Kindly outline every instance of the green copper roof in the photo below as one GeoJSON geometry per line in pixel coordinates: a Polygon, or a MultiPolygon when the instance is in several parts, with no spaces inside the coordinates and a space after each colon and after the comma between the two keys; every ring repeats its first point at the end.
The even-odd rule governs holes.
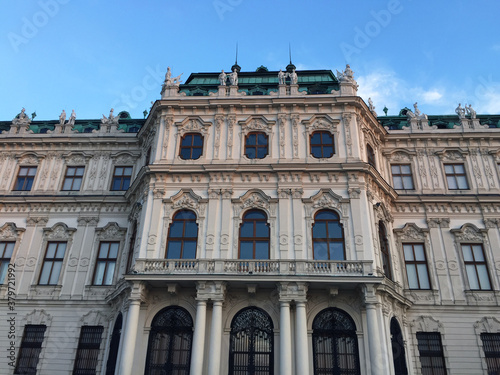
{"type": "MultiPolygon", "coordinates": [[[[428,115],[428,120],[429,126],[435,126],[439,129],[452,129],[456,126],[460,126],[460,122],[457,115],[428,115]]],[[[406,116],[401,115],[399,116],[378,116],[378,120],[382,125],[390,130],[402,130],[406,127],[410,126],[406,116]]],[[[491,128],[500,128],[500,115],[477,115],[481,125],[487,125],[491,128]]]]}

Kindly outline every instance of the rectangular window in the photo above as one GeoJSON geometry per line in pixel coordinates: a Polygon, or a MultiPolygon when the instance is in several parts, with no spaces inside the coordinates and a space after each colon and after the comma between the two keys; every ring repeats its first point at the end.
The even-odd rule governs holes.
{"type": "Polygon", "coordinates": [[[411,167],[408,163],[407,165],[391,165],[392,176],[394,189],[399,190],[413,190],[414,188],[411,169],[411,167]]]}
{"type": "Polygon", "coordinates": [[[465,168],[463,164],[444,164],[445,172],[449,191],[450,190],[461,190],[461,189],[465,190],[469,189],[469,188],[465,171],[465,168]]]}
{"type": "Polygon", "coordinates": [[[116,191],[120,191],[127,190],[130,185],[132,174],[132,167],[127,167],[116,167],[115,168],[112,180],[111,190],[116,191]]]}
{"type": "Polygon", "coordinates": [[[117,242],[101,242],[100,244],[98,256],[95,269],[93,285],[112,285],[115,267],[118,253],[119,243],[117,242]]]}
{"type": "Polygon", "coordinates": [[[404,255],[405,259],[408,282],[410,289],[430,289],[430,284],[428,274],[428,270],[424,246],[423,244],[403,244],[404,255]]]}
{"type": "Polygon", "coordinates": [[[481,339],[483,344],[483,348],[487,365],[488,374],[500,374],[500,333],[481,333],[481,339]]]}
{"type": "Polygon", "coordinates": [[[93,375],[97,373],[97,366],[101,341],[102,338],[103,326],[82,326],[74,366],[73,375],[93,375]]]}
{"type": "Polygon", "coordinates": [[[441,334],[438,332],[417,332],[418,347],[420,355],[421,367],[421,375],[447,375],[441,339],[441,334]]]}
{"type": "Polygon", "coordinates": [[[30,191],[32,187],[35,175],[36,175],[37,167],[35,166],[33,167],[20,167],[15,185],[14,190],[21,191],[30,191]]]}
{"type": "Polygon", "coordinates": [[[67,191],[79,191],[81,187],[85,167],[68,167],[65,176],[63,184],[62,190],[67,191]]]}
{"type": "Polygon", "coordinates": [[[66,242],[48,242],[46,252],[39,281],[39,285],[57,285],[58,283],[61,270],[64,258],[66,247],[66,242]]]}
{"type": "Polygon", "coordinates": [[[15,243],[13,242],[0,242],[0,284],[3,284],[7,273],[8,268],[8,264],[10,263],[14,248],[15,243]]]}
{"type": "Polygon", "coordinates": [[[491,286],[482,244],[462,244],[461,247],[470,288],[472,290],[491,290],[491,286]]]}
{"type": "Polygon", "coordinates": [[[14,374],[36,374],[37,365],[38,363],[46,328],[46,325],[25,325],[23,336],[19,352],[17,364],[14,374]]]}

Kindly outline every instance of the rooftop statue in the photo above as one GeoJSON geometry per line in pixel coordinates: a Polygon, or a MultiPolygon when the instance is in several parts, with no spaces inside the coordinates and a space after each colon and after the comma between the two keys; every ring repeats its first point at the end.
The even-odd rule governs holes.
{"type": "Polygon", "coordinates": [[[294,68],[291,73],[289,73],[290,80],[290,84],[293,85],[299,84],[298,83],[298,76],[294,68]]]}
{"type": "Polygon", "coordinates": [[[68,122],[69,125],[73,125],[75,124],[76,116],[75,110],[73,109],[69,119],[68,122]]]}
{"type": "Polygon", "coordinates": [[[169,67],[167,67],[167,72],[165,76],[165,80],[163,85],[164,87],[173,86],[179,86],[179,85],[181,82],[180,77],[181,77],[183,73],[177,76],[172,78],[171,73],[171,68],[169,67]]]}
{"type": "Polygon", "coordinates": [[[458,106],[455,110],[456,114],[458,115],[459,119],[464,119],[465,117],[465,108],[461,107],[461,103],[460,102],[458,106]]]}
{"type": "Polygon", "coordinates": [[[470,117],[472,119],[476,119],[476,111],[472,108],[471,104],[469,104],[468,108],[466,104],[465,108],[467,113],[470,117]]]}
{"type": "Polygon", "coordinates": [[[420,112],[420,110],[418,108],[418,104],[416,101],[413,106],[414,106],[415,114],[415,116],[419,119],[427,119],[427,115],[420,112]]]}
{"type": "Polygon", "coordinates": [[[238,74],[235,68],[232,73],[229,74],[230,84],[233,86],[237,86],[238,84],[238,74]]]}
{"type": "Polygon", "coordinates": [[[32,121],[31,120],[25,113],[25,108],[23,107],[20,113],[13,119],[12,123],[15,125],[30,125],[28,124],[32,121]]]}
{"type": "Polygon", "coordinates": [[[280,69],[279,73],[278,74],[279,85],[283,85],[285,84],[286,74],[280,69]]]}
{"type": "Polygon", "coordinates": [[[375,110],[375,107],[372,100],[371,99],[370,97],[368,100],[369,111],[370,110],[376,117],[377,115],[377,114],[375,110]]]}
{"type": "Polygon", "coordinates": [[[223,71],[225,70],[222,70],[218,77],[220,84],[220,86],[226,86],[227,76],[227,74],[223,71]]]}
{"type": "Polygon", "coordinates": [[[339,72],[337,69],[337,77],[340,82],[354,82],[354,73],[351,69],[349,64],[346,64],[346,68],[345,71],[339,72]]]}
{"type": "Polygon", "coordinates": [[[66,113],[64,109],[63,108],[62,112],[59,117],[59,122],[62,126],[65,122],[66,118],[66,113]]]}
{"type": "Polygon", "coordinates": [[[112,109],[111,107],[109,115],[107,118],[103,113],[103,118],[101,119],[101,123],[118,123],[119,117],[115,117],[113,113],[114,111],[113,107],[112,109]]]}

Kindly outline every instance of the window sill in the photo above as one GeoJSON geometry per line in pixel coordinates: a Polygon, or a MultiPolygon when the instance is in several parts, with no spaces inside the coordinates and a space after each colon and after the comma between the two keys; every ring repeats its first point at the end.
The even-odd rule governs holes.
{"type": "Polygon", "coordinates": [[[468,305],[500,305],[500,292],[492,290],[465,290],[464,292],[468,305]]]}

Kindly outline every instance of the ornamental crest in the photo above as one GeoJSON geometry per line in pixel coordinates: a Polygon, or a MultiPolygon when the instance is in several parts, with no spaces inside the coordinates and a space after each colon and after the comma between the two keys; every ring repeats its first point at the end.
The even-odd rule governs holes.
{"type": "Polygon", "coordinates": [[[181,123],[177,123],[178,129],[180,135],[185,135],[183,134],[192,132],[196,133],[200,133],[204,136],[207,132],[208,127],[212,125],[210,122],[205,122],[199,117],[186,117],[181,123]]]}
{"type": "Polygon", "coordinates": [[[17,228],[16,224],[11,222],[8,222],[3,225],[0,229],[0,240],[9,240],[16,241],[21,235],[25,230],[24,228],[17,228]]]}
{"type": "Polygon", "coordinates": [[[398,229],[394,229],[394,233],[403,241],[417,241],[421,242],[426,240],[426,234],[424,233],[429,230],[420,228],[416,224],[412,223],[408,223],[402,228],[398,229]]]}
{"type": "Polygon", "coordinates": [[[47,240],[62,240],[66,241],[70,239],[75,231],[76,231],[76,228],[72,228],[68,227],[65,223],[57,223],[50,228],[45,228],[43,229],[44,233],[44,238],[47,240]]]}
{"type": "Polygon", "coordinates": [[[465,224],[459,229],[452,229],[451,231],[459,242],[483,242],[484,238],[482,232],[486,230],[478,229],[474,224],[465,224]]]}
{"type": "Polygon", "coordinates": [[[326,130],[332,132],[336,131],[336,127],[340,122],[340,120],[333,120],[330,116],[324,115],[313,115],[310,119],[302,121],[306,128],[307,132],[312,132],[318,130],[326,130]]]}
{"type": "Polygon", "coordinates": [[[123,238],[127,230],[126,228],[122,228],[115,222],[109,222],[105,227],[97,228],[96,229],[97,236],[99,240],[119,240],[123,238]]]}
{"type": "Polygon", "coordinates": [[[204,216],[207,199],[203,199],[203,198],[194,193],[192,189],[181,189],[180,191],[169,199],[164,201],[171,204],[171,208],[175,210],[182,209],[191,209],[197,212],[198,216],[202,217],[204,216]]]}
{"type": "Polygon", "coordinates": [[[267,120],[264,116],[255,116],[253,117],[249,117],[247,120],[239,122],[243,131],[247,132],[252,131],[262,131],[270,133],[275,122],[267,120]]]}

